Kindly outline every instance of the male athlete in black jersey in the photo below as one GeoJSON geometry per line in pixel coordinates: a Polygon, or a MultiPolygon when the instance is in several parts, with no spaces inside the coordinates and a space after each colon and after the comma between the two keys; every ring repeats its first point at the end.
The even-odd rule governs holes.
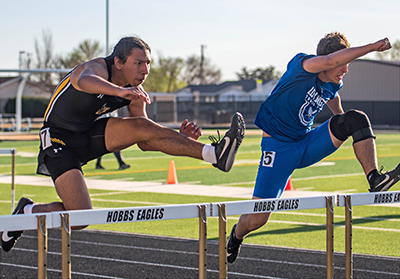
{"type": "MultiPolygon", "coordinates": [[[[144,151],[159,151],[176,156],[186,156],[206,161],[223,171],[229,171],[233,164],[238,148],[244,137],[244,120],[241,114],[237,113],[233,116],[231,126],[222,139],[206,145],[196,140],[201,134],[200,128],[192,122],[184,121],[179,132],[156,123],[148,118],[145,110],[146,104],[150,104],[150,99],[142,86],[150,71],[150,48],[142,39],[135,37],[125,37],[118,42],[111,55],[105,58],[97,58],[79,65],[66,76],[57,87],[45,113],[43,126],[40,132],[41,142],[37,173],[51,176],[58,194],[62,201],[45,204],[36,204],[28,198],[21,198],[13,214],[21,214],[56,211],[91,209],[92,205],[82,172],[81,166],[107,153],[119,151],[135,144],[144,151]],[[98,118],[102,115],[124,106],[128,106],[130,118],[98,118]]],[[[9,251],[23,231],[13,232],[2,232],[1,243],[3,250],[9,251]]],[[[80,230],[86,226],[74,227],[80,230]]]]}

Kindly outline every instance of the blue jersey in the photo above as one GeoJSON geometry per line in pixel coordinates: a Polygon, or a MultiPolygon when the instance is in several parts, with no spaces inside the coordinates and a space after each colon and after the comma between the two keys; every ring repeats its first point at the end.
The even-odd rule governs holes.
{"type": "Polygon", "coordinates": [[[314,55],[307,55],[303,53],[299,53],[288,63],[287,70],[277,84],[270,95],[262,104],[258,112],[254,122],[258,127],[274,138],[285,141],[291,141],[303,139],[312,128],[316,114],[322,110],[326,102],[336,97],[338,90],[342,87],[342,83],[336,84],[329,82],[322,82],[318,77],[318,73],[310,73],[304,70],[302,66],[302,60],[314,57],[314,55]]]}

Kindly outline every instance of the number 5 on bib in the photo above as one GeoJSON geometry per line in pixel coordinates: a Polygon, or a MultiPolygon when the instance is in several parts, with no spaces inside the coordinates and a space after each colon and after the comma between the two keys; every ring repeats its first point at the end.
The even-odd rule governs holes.
{"type": "Polygon", "coordinates": [[[276,153],[277,152],[271,151],[263,151],[262,166],[267,167],[273,167],[274,161],[276,153]]]}

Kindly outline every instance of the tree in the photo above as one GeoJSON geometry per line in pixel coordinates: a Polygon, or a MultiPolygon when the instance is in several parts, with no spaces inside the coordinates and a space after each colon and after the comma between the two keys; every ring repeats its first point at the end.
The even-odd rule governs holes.
{"type": "Polygon", "coordinates": [[[61,56],[60,61],[61,65],[66,68],[72,68],[77,66],[78,65],[95,58],[101,56],[99,55],[103,52],[103,48],[100,46],[100,42],[95,40],[93,41],[89,39],[87,39],[80,43],[77,48],[75,48],[68,54],[63,59],[61,56]]]}
{"type": "Polygon", "coordinates": [[[184,80],[187,84],[191,85],[202,84],[216,84],[220,82],[222,74],[220,70],[215,67],[217,66],[212,65],[210,59],[206,58],[204,60],[201,68],[201,58],[195,55],[192,55],[186,59],[185,63],[184,76],[184,80]]]}
{"type": "Polygon", "coordinates": [[[159,62],[159,66],[162,73],[164,73],[167,80],[167,88],[166,92],[170,93],[180,88],[178,84],[182,82],[180,81],[179,80],[179,76],[184,66],[184,62],[183,59],[179,58],[170,58],[166,59],[160,59],[159,62]]]}
{"type": "Polygon", "coordinates": [[[161,55],[157,62],[153,62],[151,68],[151,73],[146,80],[144,84],[145,90],[149,92],[165,92],[170,93],[175,91],[180,88],[184,87],[186,84],[182,79],[180,75],[182,70],[184,66],[184,60],[180,58],[163,58],[161,55]]]}
{"type": "Polygon", "coordinates": [[[265,68],[260,68],[260,67],[253,70],[249,70],[248,71],[246,67],[242,67],[241,72],[236,72],[237,77],[241,80],[256,80],[260,79],[264,80],[279,79],[281,75],[281,73],[277,71],[276,71],[274,66],[270,66],[265,68]]]}
{"type": "Polygon", "coordinates": [[[381,52],[377,52],[376,55],[379,60],[394,61],[399,61],[400,59],[400,40],[396,40],[392,45],[392,49],[388,50],[390,51],[381,52]]]}
{"type": "MultiPolygon", "coordinates": [[[[55,58],[53,54],[53,49],[52,34],[48,31],[42,31],[43,46],[40,45],[37,39],[35,39],[35,49],[37,61],[36,68],[42,69],[46,69],[55,68],[56,63],[55,58]]],[[[54,74],[50,73],[35,74],[34,80],[36,77],[37,82],[49,90],[53,91],[57,82],[54,78],[54,74]]]]}

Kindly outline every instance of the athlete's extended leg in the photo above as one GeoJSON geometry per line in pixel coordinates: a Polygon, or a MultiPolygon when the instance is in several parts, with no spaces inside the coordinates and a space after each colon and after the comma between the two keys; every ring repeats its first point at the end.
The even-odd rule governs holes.
{"type": "Polygon", "coordinates": [[[148,151],[161,151],[168,154],[178,156],[184,155],[202,160],[202,149],[204,144],[184,136],[174,130],[160,125],[146,118],[111,118],[108,122],[105,131],[105,142],[107,150],[111,152],[114,152],[122,150],[134,144],[138,144],[141,149],[148,151]]]}
{"type": "Polygon", "coordinates": [[[364,112],[356,110],[351,110],[343,114],[333,116],[330,122],[330,129],[332,141],[337,148],[351,135],[353,138],[353,147],[355,154],[363,169],[366,175],[370,185],[370,192],[386,191],[400,180],[400,164],[393,170],[383,174],[377,171],[378,167],[376,150],[375,139],[368,116],[364,112]]]}
{"type": "MultiPolygon", "coordinates": [[[[204,152],[206,146],[202,143],[192,139],[172,129],[160,125],[147,118],[140,117],[138,118],[111,118],[107,123],[105,131],[105,143],[108,151],[113,152],[124,149],[134,144],[138,144],[141,149],[145,151],[160,151],[170,155],[179,156],[186,156],[202,160],[205,159],[204,152]]],[[[245,126],[243,117],[237,112],[233,117],[230,129],[220,141],[214,143],[215,157],[213,153],[213,161],[208,161],[223,171],[229,171],[233,164],[238,148],[244,137],[245,126]]]]}

